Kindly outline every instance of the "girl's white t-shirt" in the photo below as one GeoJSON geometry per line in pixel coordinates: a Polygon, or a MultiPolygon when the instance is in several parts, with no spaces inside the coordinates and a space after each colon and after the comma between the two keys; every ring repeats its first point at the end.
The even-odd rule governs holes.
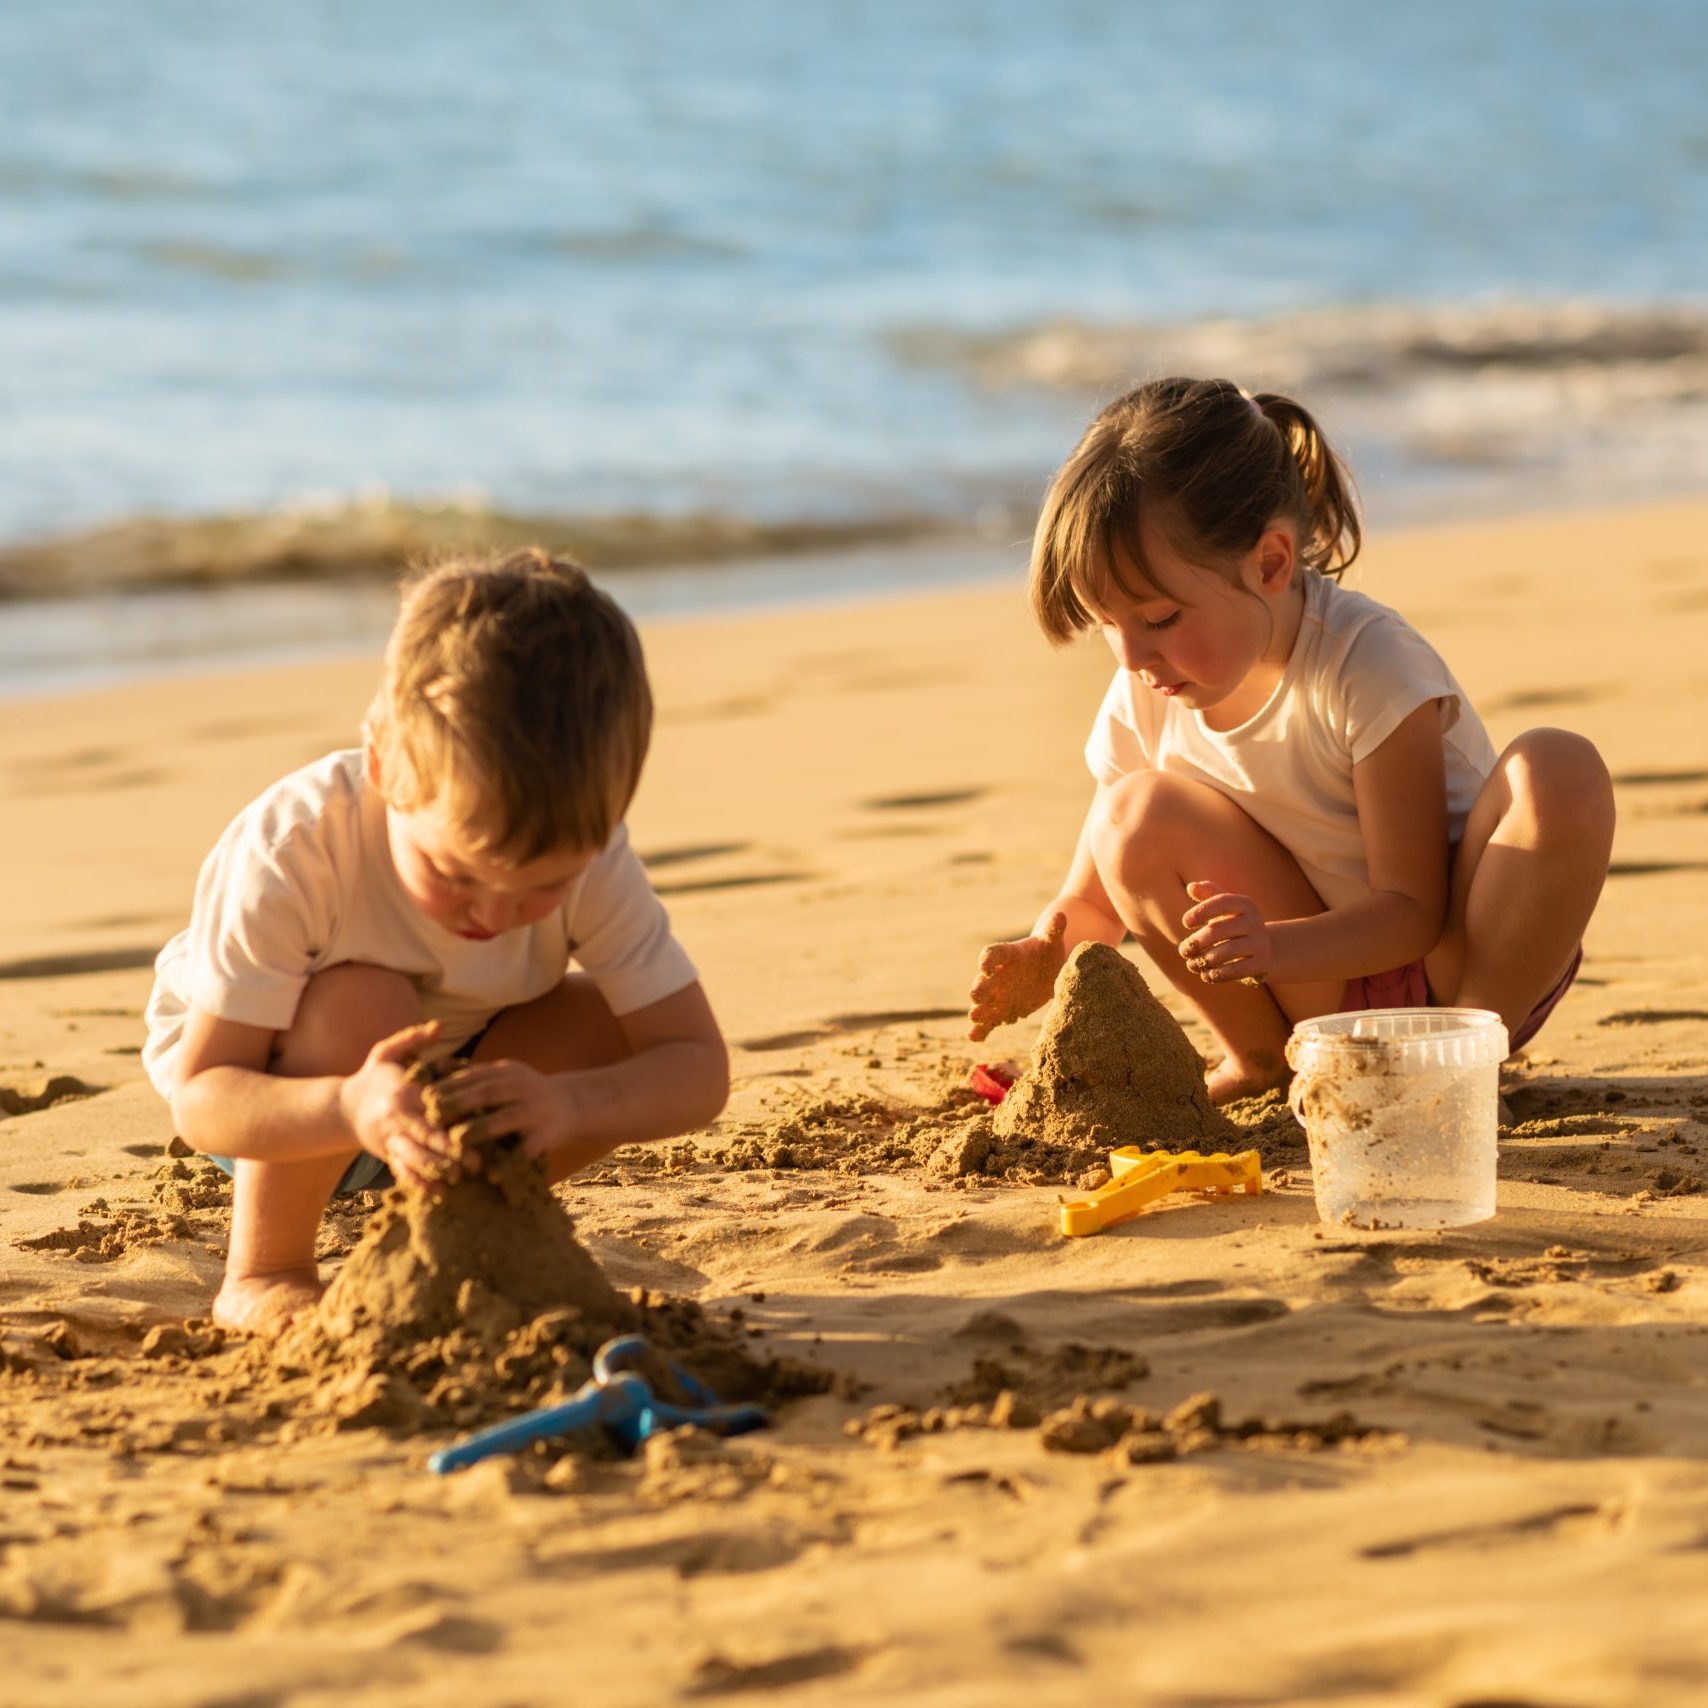
{"type": "Polygon", "coordinates": [[[389,852],[384,801],[365,778],[362,750],[338,751],[284,778],[238,814],[202,865],[188,927],[169,942],[157,959],[143,1060],[153,1084],[170,1097],[174,1059],[188,1008],[275,1031],[289,1027],[310,975],[336,964],[357,962],[398,970],[420,994],[422,1018],[439,1020],[443,1042],[460,1046],[501,1010],[543,995],[561,982],[572,958],[592,979],[614,1014],[630,1013],[693,983],[697,971],[679,944],[622,826],[547,918],[483,942],[466,939],[428,919],[403,890],[389,852]]]}
{"type": "Polygon", "coordinates": [[[1327,908],[1338,907],[1369,893],[1369,876],[1352,783],[1352,767],[1374,753],[1406,717],[1429,699],[1439,700],[1451,841],[1456,845],[1473,801],[1497,759],[1487,733],[1459,684],[1431,645],[1394,611],[1315,572],[1305,572],[1305,612],[1283,677],[1267,704],[1238,728],[1210,730],[1197,712],[1146,687],[1136,675],[1117,669],[1085,748],[1087,765],[1101,785],[1144,770],[1196,779],[1229,797],[1291,853],[1327,908]]]}

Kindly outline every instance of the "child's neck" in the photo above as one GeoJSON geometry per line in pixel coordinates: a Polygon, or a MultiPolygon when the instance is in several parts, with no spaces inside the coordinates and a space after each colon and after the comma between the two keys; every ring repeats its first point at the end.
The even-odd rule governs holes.
{"type": "Polygon", "coordinates": [[[1295,576],[1284,595],[1272,603],[1266,601],[1272,620],[1272,630],[1260,656],[1235,691],[1224,700],[1199,714],[1207,727],[1218,732],[1233,729],[1248,721],[1266,706],[1284,676],[1298,637],[1306,604],[1302,576],[1295,576]]]}

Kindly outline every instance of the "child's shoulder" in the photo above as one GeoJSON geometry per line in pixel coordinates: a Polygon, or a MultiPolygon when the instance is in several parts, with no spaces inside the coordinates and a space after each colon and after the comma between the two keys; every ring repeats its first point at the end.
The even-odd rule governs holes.
{"type": "Polygon", "coordinates": [[[1347,588],[1325,576],[1313,573],[1307,585],[1306,623],[1314,629],[1317,667],[1336,670],[1364,667],[1380,670],[1391,669],[1395,662],[1426,654],[1438,658],[1434,648],[1402,613],[1357,589],[1347,588]]]}
{"type": "Polygon", "coordinates": [[[1312,571],[1306,579],[1306,618],[1317,625],[1326,635],[1349,643],[1372,625],[1411,627],[1399,612],[1358,589],[1347,587],[1328,576],[1312,571]]]}
{"type": "Polygon", "coordinates": [[[364,756],[361,748],[332,752],[276,780],[239,811],[227,828],[223,841],[248,841],[260,847],[275,848],[309,830],[327,831],[359,817],[364,789],[364,756]]]}

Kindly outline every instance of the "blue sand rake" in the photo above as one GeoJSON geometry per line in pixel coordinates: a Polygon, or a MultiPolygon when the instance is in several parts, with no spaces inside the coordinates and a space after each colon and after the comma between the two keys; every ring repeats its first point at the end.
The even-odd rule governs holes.
{"type": "Polygon", "coordinates": [[[597,1425],[628,1455],[652,1434],[688,1423],[724,1437],[743,1434],[769,1425],[765,1410],[753,1404],[727,1405],[690,1373],[672,1362],[668,1368],[692,1401],[685,1407],[657,1398],[646,1381],[631,1368],[645,1358],[650,1346],[644,1335],[632,1334],[610,1339],[595,1352],[591,1377],[569,1401],[533,1411],[477,1432],[429,1457],[428,1469],[444,1475],[497,1455],[519,1452],[533,1443],[597,1425]]]}

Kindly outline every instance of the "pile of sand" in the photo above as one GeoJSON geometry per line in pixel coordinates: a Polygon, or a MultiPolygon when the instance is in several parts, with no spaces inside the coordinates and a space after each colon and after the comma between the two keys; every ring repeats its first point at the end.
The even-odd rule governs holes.
{"type": "Polygon", "coordinates": [[[1030,1065],[990,1116],[970,1119],[942,1137],[929,1162],[934,1172],[951,1177],[992,1176],[1092,1187],[1107,1178],[1107,1152],[1121,1146],[1215,1149],[1243,1142],[1245,1135],[1209,1102],[1201,1060],[1178,1023],[1155,998],[1134,966],[1109,945],[1087,942],[1073,950],[1057,979],[1053,1008],[1041,1032],[1030,1065]]]}
{"type": "Polygon", "coordinates": [[[1207,1097],[1202,1060],[1179,1025],[1128,960],[1108,945],[1089,943],[1076,947],[1058,978],[1052,1012],[1041,1033],[1030,1065],[994,1112],[968,1084],[966,1064],[943,1058],[933,1103],[922,1106],[861,1092],[777,1096],[762,1119],[721,1123],[711,1147],[687,1141],[624,1159],[624,1167],[678,1174],[701,1168],[736,1170],[823,1170],[849,1175],[924,1173],[951,1184],[1069,1185],[1091,1189],[1107,1178],[1108,1152],[1122,1144],[1171,1149],[1260,1149],[1267,1164],[1304,1150],[1304,1136],[1281,1095],[1274,1092],[1218,1110],[1207,1097]]]}
{"type": "MultiPolygon", "coordinates": [[[[641,1371],[661,1397],[681,1403],[687,1397],[670,1366],[677,1361],[726,1399],[776,1399],[828,1387],[827,1372],[748,1352],[749,1332],[737,1322],[713,1320],[696,1304],[641,1290],[619,1294],[575,1235],[572,1221],[547,1184],[544,1167],[504,1140],[481,1145],[475,1167],[466,1128],[451,1128],[455,1159],[435,1191],[393,1187],[316,1308],[296,1319],[275,1343],[255,1348],[250,1362],[259,1399],[341,1427],[372,1426],[402,1432],[435,1427],[466,1428],[566,1398],[590,1376],[592,1357],[602,1343],[618,1334],[644,1333],[654,1350],[641,1371]]],[[[431,1116],[438,1116],[430,1083],[425,1096],[431,1116]]]]}
{"type": "Polygon", "coordinates": [[[1198,1393],[1163,1414],[1113,1397],[1084,1394],[1047,1412],[1014,1390],[1004,1390],[993,1403],[919,1409],[895,1404],[879,1404],[845,1425],[845,1433],[885,1451],[894,1451],[911,1438],[965,1429],[1036,1430],[1039,1444],[1047,1453],[1103,1454],[1119,1465],[1154,1464],[1228,1447],[1287,1454],[1342,1449],[1396,1452],[1408,1445],[1404,1433],[1365,1425],[1344,1409],[1321,1419],[1251,1417],[1235,1420],[1224,1417],[1221,1401],[1214,1393],[1198,1393]]]}
{"type": "Polygon", "coordinates": [[[1060,1147],[1085,1146],[1095,1153],[1128,1144],[1153,1148],[1191,1148],[1203,1142],[1222,1145],[1236,1136],[1232,1125],[1209,1101],[1202,1060],[1176,1021],[1150,991],[1137,969],[1115,949],[1103,943],[1086,942],[1074,949],[1057,980],[1054,1009],[1039,1038],[1030,1067],[997,1109],[992,1124],[998,1136],[1060,1147]]]}

